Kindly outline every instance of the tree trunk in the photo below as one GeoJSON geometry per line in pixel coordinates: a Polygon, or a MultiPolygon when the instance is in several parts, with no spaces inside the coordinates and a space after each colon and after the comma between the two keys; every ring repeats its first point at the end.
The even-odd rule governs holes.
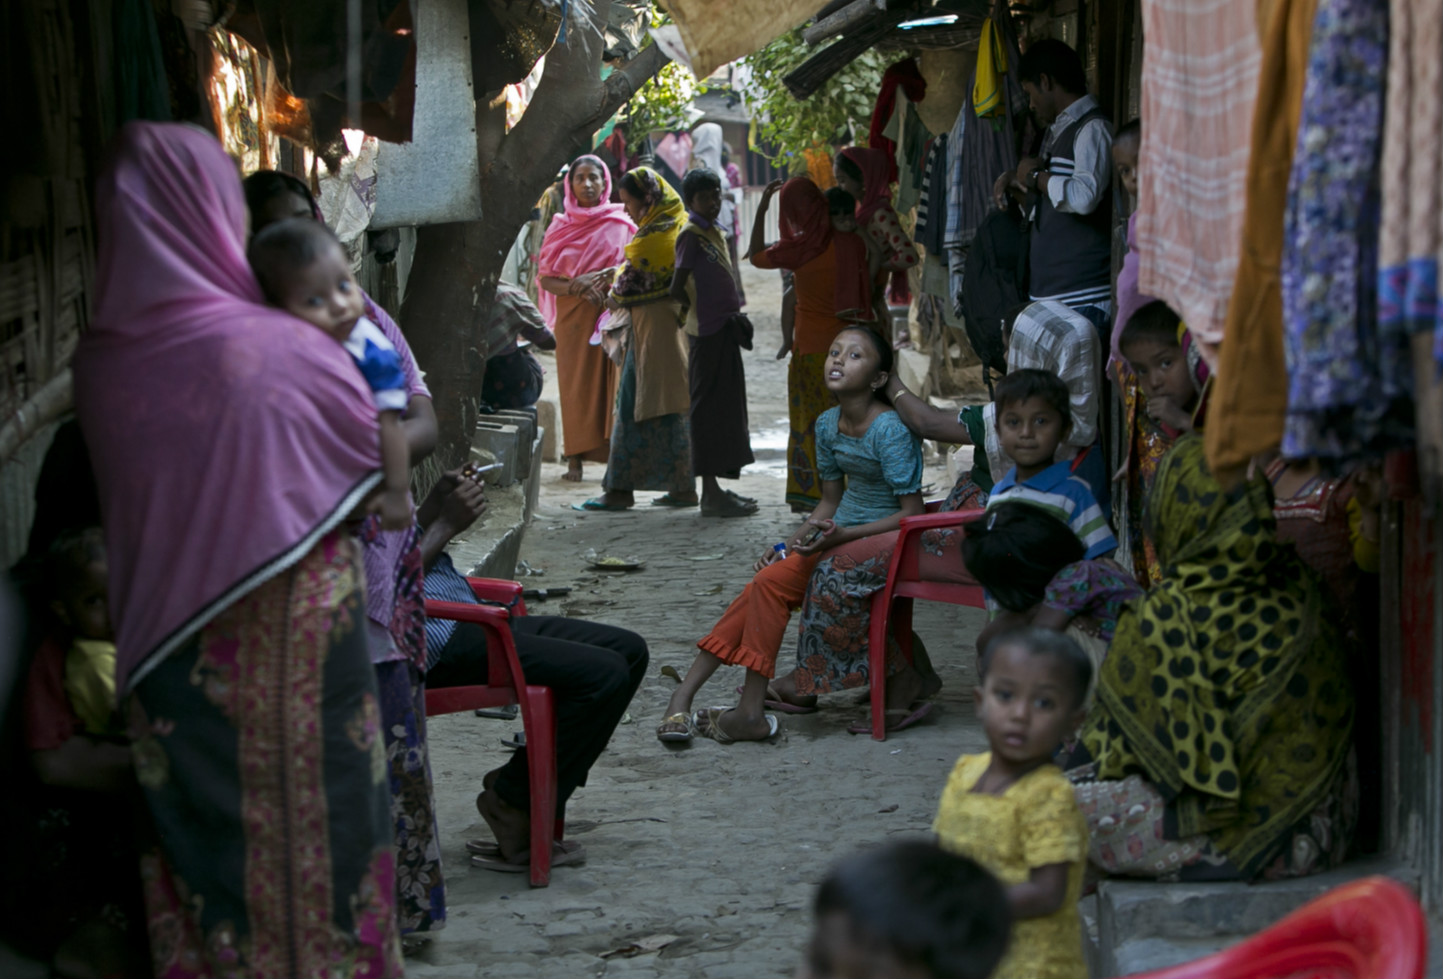
{"type": "MultiPolygon", "coordinates": [[[[600,68],[604,41],[597,27],[572,22],[566,45],[553,46],[532,101],[516,128],[504,135],[504,105],[490,108],[490,98],[478,98],[476,131],[482,167],[482,220],[419,227],[414,259],[401,312],[401,323],[431,389],[441,431],[433,473],[459,465],[467,459],[475,421],[471,403],[481,385],[485,362],[484,331],[500,270],[519,230],[529,218],[534,205],[562,165],[589,149],[594,132],[667,62],[666,56],[653,44],[602,82],[600,68]]],[[[593,2],[593,25],[605,25],[611,0],[593,2]]]]}

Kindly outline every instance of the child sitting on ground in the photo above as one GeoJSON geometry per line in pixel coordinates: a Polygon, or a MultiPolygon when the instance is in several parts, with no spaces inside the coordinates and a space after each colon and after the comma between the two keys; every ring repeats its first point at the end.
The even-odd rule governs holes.
{"type": "Polygon", "coordinates": [[[996,383],[994,394],[996,432],[1002,450],[1015,464],[994,486],[986,502],[989,511],[1004,501],[1021,501],[1040,508],[1068,525],[1084,547],[1084,556],[1090,559],[1111,554],[1118,546],[1103,513],[1086,482],[1073,472],[1077,459],[1053,460],[1071,428],[1071,412],[1068,388],[1055,374],[1033,368],[1011,371],[996,383]]]}
{"type": "Polygon", "coordinates": [[[1086,560],[1081,543],[1067,525],[1029,502],[1003,502],[967,525],[961,553],[966,567],[1001,609],[977,637],[979,655],[995,637],[1018,628],[1033,627],[1069,633],[1088,654],[1095,670],[1100,667],[1124,604],[1142,594],[1129,572],[1106,558],[1086,560]]]}
{"type": "Polygon", "coordinates": [[[108,570],[102,530],[95,526],[59,536],[49,550],[47,572],[52,611],[70,639],[64,670],[64,690],[74,712],[81,721],[86,734],[103,738],[120,737],[124,732],[118,713],[116,694],[116,649],[108,611],[108,570]]]}
{"type": "Polygon", "coordinates": [[[669,292],[680,305],[683,328],[687,334],[692,472],[702,480],[700,507],[703,516],[738,517],[756,514],[756,501],[722,489],[718,478],[738,479],[742,468],[755,460],[750,445],[745,377],[741,351],[752,348],[753,330],[749,319],[743,315],[727,242],[717,223],[722,209],[722,177],[707,168],[687,172],[681,189],[688,219],[676,240],[675,269],[669,292]]]}
{"type": "Polygon", "coordinates": [[[957,762],[942,793],[934,826],[943,848],[971,857],[1001,879],[1015,924],[1008,952],[994,974],[997,979],[1073,979],[1087,975],[1077,903],[1081,893],[1088,850],[1088,830],[1069,781],[1051,760],[1064,738],[1077,729],[1086,715],[1082,704],[1094,672],[1089,658],[1069,636],[1041,629],[1022,629],[1000,635],[984,651],[980,686],[977,691],[978,712],[991,750],[979,755],[964,755],[957,762]]]}
{"type": "Polygon", "coordinates": [[[403,530],[413,526],[409,494],[409,452],[400,418],[408,403],[407,386],[396,349],[375,324],[364,316],[364,296],[352,273],[348,258],[338,239],[323,223],[307,218],[295,218],[268,225],[252,239],[246,255],[268,301],[327,333],[344,347],[360,369],[372,391],[379,414],[381,452],[384,481],[378,504],[383,530],[403,530]]]}
{"type": "Polygon", "coordinates": [[[731,604],[709,634],[697,643],[701,650],[681,685],[673,692],[656,736],[663,742],[687,742],[696,732],[723,743],[770,738],[778,732],[777,718],[763,711],[768,682],[774,675],[777,656],[792,612],[801,606],[812,571],[830,549],[848,541],[898,530],[902,516],[924,513],[920,489],[922,466],[920,442],[880,395],[893,365],[893,350],[877,332],[858,325],[838,332],[824,361],[824,382],[840,403],[821,414],[815,425],[822,502],[782,546],[768,548],[756,563],[756,575],[731,604]],[[743,665],[747,671],[741,698],[736,708],[712,708],[690,713],[693,697],[709,677],[723,664],[743,665]]]}
{"type": "Polygon", "coordinates": [[[946,851],[929,842],[908,840],[859,853],[834,865],[815,896],[813,932],[799,974],[804,979],[988,979],[1005,952],[1012,920],[1001,883],[973,860],[946,851]]]}
{"type": "Polygon", "coordinates": [[[1147,588],[1161,580],[1162,572],[1151,537],[1146,530],[1143,511],[1162,458],[1181,435],[1195,428],[1195,419],[1200,419],[1209,379],[1208,367],[1179,316],[1163,302],[1154,300],[1139,308],[1126,322],[1117,341],[1128,368],[1124,378],[1126,424],[1129,437],[1125,473],[1128,489],[1128,525],[1134,569],[1140,584],[1147,588]]]}

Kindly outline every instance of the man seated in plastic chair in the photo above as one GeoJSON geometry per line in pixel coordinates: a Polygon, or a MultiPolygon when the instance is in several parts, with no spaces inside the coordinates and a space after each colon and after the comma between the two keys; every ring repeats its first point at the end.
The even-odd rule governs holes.
{"type": "MultiPolygon", "coordinates": [[[[527,683],[551,688],[556,704],[557,818],[562,819],[571,794],[586,782],[587,774],[608,743],[646,673],[649,656],[645,640],[634,632],[607,625],[557,616],[527,615],[511,619],[511,632],[527,683]]],[[[445,545],[482,515],[487,507],[482,484],[455,471],[444,474],[418,511],[427,599],[475,604],[475,596],[444,550],[445,545]]],[[[529,860],[529,804],[527,752],[523,746],[500,768],[486,774],[476,806],[494,834],[500,854],[486,854],[476,863],[498,870],[525,871],[529,860]]],[[[428,688],[486,685],[488,678],[486,640],[481,626],[433,618],[427,622],[428,688]]],[[[552,867],[583,862],[586,854],[576,844],[558,842],[552,856],[552,867]]]]}

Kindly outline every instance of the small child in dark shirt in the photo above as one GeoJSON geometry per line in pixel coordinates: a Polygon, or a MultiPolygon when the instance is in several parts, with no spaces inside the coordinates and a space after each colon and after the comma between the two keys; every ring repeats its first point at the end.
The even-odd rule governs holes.
{"type": "Polygon", "coordinates": [[[252,239],[246,255],[269,302],[326,332],[346,349],[361,371],[373,393],[379,416],[381,453],[384,479],[379,508],[383,530],[406,530],[413,525],[409,494],[409,451],[400,418],[408,404],[408,391],[398,352],[382,331],[365,316],[364,296],[351,271],[349,260],[337,237],[323,223],[307,218],[295,218],[268,225],[252,239]]]}

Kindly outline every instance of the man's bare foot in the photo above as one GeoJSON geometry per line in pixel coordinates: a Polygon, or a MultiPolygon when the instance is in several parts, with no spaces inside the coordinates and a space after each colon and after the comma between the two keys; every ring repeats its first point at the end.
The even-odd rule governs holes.
{"type": "Polygon", "coordinates": [[[503,858],[509,860],[525,854],[529,851],[530,833],[529,814],[503,801],[495,791],[488,790],[478,795],[476,802],[477,810],[491,830],[503,858]]]}
{"type": "Polygon", "coordinates": [[[562,479],[572,482],[581,482],[583,477],[583,468],[581,459],[578,457],[571,457],[569,461],[567,472],[563,474],[562,479]]]}

